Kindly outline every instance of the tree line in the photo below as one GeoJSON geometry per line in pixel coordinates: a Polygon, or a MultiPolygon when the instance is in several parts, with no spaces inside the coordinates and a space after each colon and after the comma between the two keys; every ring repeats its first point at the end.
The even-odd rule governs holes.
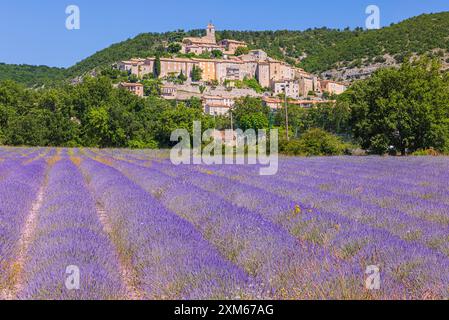
{"type": "Polygon", "coordinates": [[[237,100],[231,117],[204,115],[200,99],[194,98],[184,102],[166,101],[158,96],[157,84],[149,81],[145,88],[150,97],[140,98],[123,89],[116,88],[108,76],[87,77],[78,85],[63,85],[52,88],[30,89],[12,81],[0,82],[0,144],[39,146],[143,148],[165,148],[174,145],[170,140],[171,131],[181,128],[191,131],[193,120],[201,121],[203,129],[214,128],[221,130],[233,128],[250,129],[280,129],[280,150],[289,154],[341,154],[358,146],[371,153],[379,154],[392,153],[404,154],[430,149],[449,154],[449,74],[441,71],[439,61],[426,58],[420,58],[411,62],[407,61],[399,68],[380,69],[369,79],[355,82],[346,92],[338,97],[336,103],[324,103],[312,108],[304,108],[291,104],[288,108],[290,142],[285,139],[285,108],[274,112],[265,106],[261,98],[245,97],[237,100]]]}

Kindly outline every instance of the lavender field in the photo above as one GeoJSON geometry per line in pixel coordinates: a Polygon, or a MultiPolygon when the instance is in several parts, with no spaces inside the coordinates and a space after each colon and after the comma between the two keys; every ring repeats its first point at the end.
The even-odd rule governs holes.
{"type": "Polygon", "coordinates": [[[0,148],[0,299],[449,299],[449,158],[437,157],[382,158],[378,157],[280,158],[278,175],[261,177],[257,166],[216,166],[194,165],[174,166],[162,151],[95,150],[91,149],[0,148]],[[368,266],[376,266],[380,271],[380,288],[374,291],[366,288],[368,266]],[[67,266],[76,266],[79,270],[79,289],[67,288],[67,266]]]}

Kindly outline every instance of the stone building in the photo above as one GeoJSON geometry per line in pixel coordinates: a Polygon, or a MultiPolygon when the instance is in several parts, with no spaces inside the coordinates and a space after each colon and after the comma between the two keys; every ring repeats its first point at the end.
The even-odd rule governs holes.
{"type": "MultiPolygon", "coordinates": [[[[217,80],[216,71],[216,61],[211,59],[203,59],[193,58],[192,60],[198,63],[198,66],[201,68],[202,72],[202,77],[203,81],[213,81],[217,80]]],[[[190,74],[186,76],[190,77],[190,74]]]]}
{"type": "Polygon", "coordinates": [[[243,80],[244,76],[243,69],[243,62],[239,61],[229,60],[216,60],[216,79],[220,84],[227,80],[231,81],[236,80],[243,80]]]}
{"type": "Polygon", "coordinates": [[[261,86],[264,88],[269,88],[270,86],[270,65],[266,62],[261,62],[257,64],[256,74],[256,78],[261,86]]]}
{"type": "Polygon", "coordinates": [[[176,98],[177,88],[176,86],[166,84],[166,85],[161,86],[161,96],[167,99],[176,98]]]}
{"type": "Polygon", "coordinates": [[[140,97],[143,97],[144,95],[144,87],[142,84],[138,83],[120,83],[118,87],[123,88],[127,90],[140,97]]]}
{"type": "Polygon", "coordinates": [[[299,86],[300,96],[307,97],[311,92],[315,92],[314,85],[314,77],[310,75],[304,75],[300,77],[299,82],[299,86]]]}
{"type": "MultiPolygon", "coordinates": [[[[303,100],[289,99],[288,102],[289,105],[295,105],[299,106],[303,108],[311,108],[324,103],[330,103],[334,104],[337,102],[334,100],[303,100]]],[[[263,103],[271,109],[274,110],[278,110],[284,108],[285,108],[285,100],[283,99],[278,98],[274,97],[263,97],[262,99],[263,103]]]]}
{"type": "Polygon", "coordinates": [[[338,95],[344,92],[347,88],[345,84],[337,82],[327,80],[323,80],[321,81],[320,82],[321,88],[323,92],[326,92],[330,94],[334,94],[338,95]]]}
{"type": "Polygon", "coordinates": [[[224,52],[225,50],[223,46],[218,45],[216,41],[215,30],[215,26],[209,23],[206,29],[206,36],[202,37],[188,37],[183,39],[182,44],[182,53],[190,53],[201,54],[205,52],[210,52],[214,50],[218,50],[224,52]]]}
{"type": "Polygon", "coordinates": [[[141,59],[136,58],[128,60],[119,62],[116,67],[120,70],[128,72],[135,75],[140,76],[141,71],[141,67],[145,64],[145,59],[141,59]]]}
{"type": "Polygon", "coordinates": [[[220,46],[223,47],[224,51],[225,54],[234,55],[236,51],[239,47],[247,47],[247,44],[244,42],[235,40],[225,39],[223,41],[222,39],[219,43],[220,46]]]}
{"type": "Polygon", "coordinates": [[[211,115],[225,115],[229,113],[230,109],[234,106],[235,102],[234,99],[228,97],[218,96],[204,95],[202,99],[204,113],[211,115]]]}
{"type": "MultiPolygon", "coordinates": [[[[194,66],[199,67],[199,62],[191,59],[185,58],[160,58],[161,66],[160,78],[162,78],[173,75],[178,75],[182,72],[186,77],[190,77],[194,66]]],[[[146,71],[149,73],[154,73],[154,68],[155,58],[149,58],[145,60],[146,71]]]]}
{"type": "Polygon", "coordinates": [[[218,44],[216,40],[215,27],[213,24],[209,23],[206,29],[206,36],[202,37],[188,37],[183,39],[182,44],[182,53],[193,53],[198,55],[206,52],[210,52],[214,50],[218,50],[226,54],[230,55],[234,55],[237,48],[242,47],[247,47],[246,43],[241,41],[234,40],[228,39],[223,39],[218,44]]]}
{"type": "Polygon", "coordinates": [[[272,89],[274,93],[274,95],[285,94],[286,94],[287,97],[291,98],[298,99],[300,95],[300,88],[299,81],[293,80],[281,80],[279,81],[273,81],[272,84],[272,89]]]}
{"type": "Polygon", "coordinates": [[[257,61],[266,61],[268,58],[268,56],[266,52],[262,50],[251,50],[248,55],[253,59],[257,61]]]}

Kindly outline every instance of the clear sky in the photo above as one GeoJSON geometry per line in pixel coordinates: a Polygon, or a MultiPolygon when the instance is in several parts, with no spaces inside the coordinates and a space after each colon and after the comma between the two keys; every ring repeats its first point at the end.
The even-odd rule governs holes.
{"type": "Polygon", "coordinates": [[[114,43],[125,40],[144,32],[161,32],[182,29],[188,30],[202,28],[211,20],[218,29],[241,30],[276,30],[280,29],[301,30],[309,28],[326,26],[333,28],[364,26],[366,17],[365,8],[372,4],[379,6],[381,11],[381,25],[385,26],[419,14],[445,11],[449,11],[449,0],[307,0],[206,0],[133,0],[129,1],[83,0],[0,0],[0,62],[67,67],[114,43]],[[81,29],[68,31],[65,26],[67,16],[65,12],[67,5],[78,5],[81,13],[81,29]]]}

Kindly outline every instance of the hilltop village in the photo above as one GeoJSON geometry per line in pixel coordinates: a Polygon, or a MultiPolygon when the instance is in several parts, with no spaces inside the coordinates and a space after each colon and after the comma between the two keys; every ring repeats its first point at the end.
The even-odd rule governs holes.
{"type": "Polygon", "coordinates": [[[321,80],[316,76],[296,67],[270,57],[262,50],[250,50],[245,42],[230,39],[216,40],[215,26],[209,23],[206,30],[206,36],[184,38],[181,43],[169,44],[167,46],[177,46],[178,53],[170,57],[135,58],[119,62],[116,67],[120,70],[135,76],[136,81],[132,82],[120,83],[119,86],[128,90],[141,97],[145,96],[144,87],[140,80],[147,78],[156,78],[161,79],[160,95],[165,99],[174,100],[187,100],[193,97],[201,98],[205,113],[213,115],[226,115],[233,106],[236,99],[246,96],[260,97],[266,105],[273,109],[282,108],[284,101],[283,96],[289,98],[289,103],[311,108],[315,104],[332,101],[328,98],[343,93],[346,89],[346,84],[327,80],[321,80]]]}

